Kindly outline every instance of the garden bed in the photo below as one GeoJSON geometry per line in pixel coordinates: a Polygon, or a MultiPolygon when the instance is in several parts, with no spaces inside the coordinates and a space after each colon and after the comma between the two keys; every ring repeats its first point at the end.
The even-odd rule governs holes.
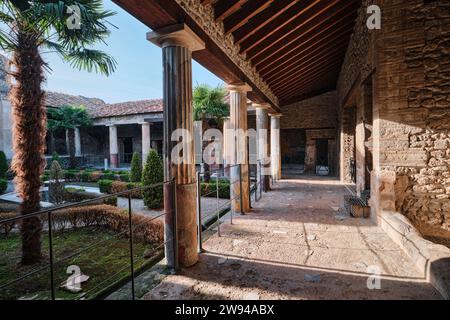
{"type": "MultiPolygon", "coordinates": [[[[78,299],[82,297],[88,299],[96,296],[115,283],[130,276],[130,256],[129,239],[125,237],[118,237],[116,233],[108,229],[95,227],[82,228],[56,232],[53,239],[54,248],[53,249],[55,261],[61,261],[55,264],[55,286],[57,299],[78,299]],[[83,274],[87,275],[91,278],[82,285],[83,292],[75,294],[58,288],[60,284],[68,278],[70,274],[66,274],[67,268],[72,265],[79,266],[83,274]],[[97,243],[102,245],[93,245],[97,243]],[[73,257],[64,259],[73,255],[73,257]]],[[[50,299],[50,277],[48,241],[48,234],[44,233],[42,242],[45,259],[42,263],[31,266],[20,266],[21,246],[20,236],[16,233],[8,236],[0,235],[0,286],[18,279],[23,276],[32,272],[36,273],[7,287],[0,290],[0,300],[25,299],[50,299]]],[[[135,267],[137,269],[143,266],[150,258],[145,260],[144,256],[158,245],[146,244],[136,241],[133,246],[135,267]]],[[[152,256],[157,255],[156,251],[152,256]]]]}

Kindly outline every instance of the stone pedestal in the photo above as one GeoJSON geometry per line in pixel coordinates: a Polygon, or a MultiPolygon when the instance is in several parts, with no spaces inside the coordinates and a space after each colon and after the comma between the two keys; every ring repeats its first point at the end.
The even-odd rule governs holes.
{"type": "Polygon", "coordinates": [[[230,93],[230,115],[228,135],[227,148],[229,148],[228,161],[230,165],[241,164],[241,183],[239,183],[239,167],[233,167],[230,171],[231,188],[232,206],[232,211],[243,213],[250,211],[249,178],[248,151],[247,128],[247,92],[251,91],[251,87],[245,83],[239,83],[235,84],[231,84],[227,87],[230,93]],[[242,195],[242,209],[240,203],[240,198],[242,195]]]}
{"type": "MultiPolygon", "coordinates": [[[[176,183],[177,233],[179,263],[181,267],[188,267],[193,265],[198,261],[197,244],[196,197],[196,187],[195,160],[193,136],[192,73],[192,52],[206,48],[203,42],[188,26],[181,24],[166,27],[147,34],[147,39],[162,48],[163,70],[164,133],[164,175],[166,181],[174,179],[176,183]],[[177,153],[173,151],[181,141],[183,150],[177,153]]],[[[166,257],[169,265],[174,265],[174,253],[170,246],[166,246],[166,257]]],[[[170,219],[166,219],[165,231],[166,239],[174,233],[173,226],[169,223],[170,219]]],[[[165,201],[166,205],[170,205],[170,201],[165,201]]],[[[167,213],[172,208],[165,208],[167,213]]]]}

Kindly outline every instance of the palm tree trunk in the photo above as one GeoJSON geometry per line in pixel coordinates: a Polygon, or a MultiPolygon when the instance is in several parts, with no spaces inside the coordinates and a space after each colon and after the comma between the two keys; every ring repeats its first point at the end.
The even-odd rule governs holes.
{"type": "Polygon", "coordinates": [[[69,168],[71,169],[75,169],[76,167],[76,160],[75,151],[76,153],[75,146],[75,133],[74,129],[68,129],[68,141],[69,161],[69,168]]]}
{"type": "MultiPolygon", "coordinates": [[[[41,89],[41,85],[44,80],[43,69],[43,61],[39,53],[35,36],[19,30],[18,41],[19,45],[13,56],[13,62],[16,68],[13,75],[16,81],[12,88],[10,95],[13,111],[13,141],[14,157],[12,163],[12,168],[16,174],[15,181],[17,192],[23,200],[21,211],[23,215],[38,211],[40,207],[40,188],[41,184],[40,177],[43,171],[45,164],[44,154],[45,150],[46,122],[46,115],[44,107],[44,93],[41,89]]],[[[25,218],[21,225],[22,251],[22,263],[27,265],[38,262],[42,259],[41,244],[42,223],[39,217],[25,218]]]]}

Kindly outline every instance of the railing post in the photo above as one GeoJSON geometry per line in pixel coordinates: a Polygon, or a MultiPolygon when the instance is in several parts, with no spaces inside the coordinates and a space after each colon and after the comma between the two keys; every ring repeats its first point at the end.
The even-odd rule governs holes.
{"type": "Polygon", "coordinates": [[[198,228],[197,226],[198,238],[198,253],[199,253],[203,252],[202,245],[202,235],[203,227],[202,229],[201,209],[201,175],[199,171],[196,172],[197,178],[197,220],[198,228]]]}
{"type": "Polygon", "coordinates": [[[52,221],[52,212],[48,212],[48,226],[49,232],[48,230],[49,242],[48,240],[49,245],[49,249],[50,269],[50,275],[51,295],[51,300],[55,300],[55,296],[54,277],[54,265],[53,246],[53,242],[52,221]]]}
{"type": "Polygon", "coordinates": [[[240,193],[239,192],[240,202],[240,211],[241,215],[244,215],[243,204],[243,198],[242,193],[243,195],[242,178],[242,166],[243,165],[239,164],[239,179],[240,189],[239,187],[240,193]]]}
{"type": "Polygon", "coordinates": [[[134,263],[133,242],[133,236],[132,215],[132,207],[131,190],[128,194],[128,208],[129,216],[128,214],[129,226],[129,244],[130,258],[131,278],[132,296],[132,300],[135,300],[135,284],[134,267],[134,263]]]}

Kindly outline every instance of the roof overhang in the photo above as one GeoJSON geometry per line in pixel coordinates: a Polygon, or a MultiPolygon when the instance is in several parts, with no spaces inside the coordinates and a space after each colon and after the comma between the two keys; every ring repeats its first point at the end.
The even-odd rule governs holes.
{"type": "Polygon", "coordinates": [[[353,29],[360,0],[193,0],[112,0],[154,31],[168,26],[184,23],[205,43],[205,49],[193,52],[194,59],[227,83],[246,82],[252,87],[252,91],[247,94],[254,103],[270,103],[273,112],[281,112],[280,107],[308,97],[335,89],[338,77],[353,29]]]}

